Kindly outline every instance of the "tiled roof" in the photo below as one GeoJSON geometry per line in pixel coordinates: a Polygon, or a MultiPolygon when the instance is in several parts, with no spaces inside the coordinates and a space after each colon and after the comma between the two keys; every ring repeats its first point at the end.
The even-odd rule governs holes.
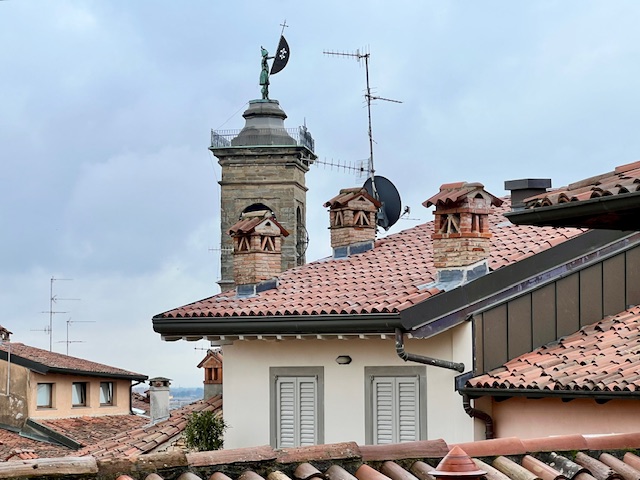
{"type": "Polygon", "coordinates": [[[145,413],[141,413],[148,416],[150,411],[150,400],[148,396],[134,391],[131,396],[132,400],[132,407],[139,410],[145,413]]]}
{"type": "Polygon", "coordinates": [[[378,207],[382,206],[380,202],[370,195],[364,187],[351,188],[341,189],[339,194],[323,204],[324,207],[336,208],[345,206],[352,200],[360,196],[364,197],[371,202],[374,206],[378,207]]]}
{"type": "MultiPolygon", "coordinates": [[[[238,298],[232,290],[159,314],[156,318],[305,315],[334,314],[396,313],[441,292],[437,288],[423,289],[419,287],[434,281],[436,273],[432,257],[432,244],[433,222],[429,222],[377,240],[374,249],[343,259],[328,258],[286,271],[279,276],[277,288],[262,292],[254,296],[238,298]]],[[[495,208],[489,219],[493,235],[491,255],[489,261],[490,268],[496,269],[516,262],[580,234],[582,229],[559,229],[512,225],[503,215],[509,208],[509,202],[505,201],[500,208],[495,208]]]]}
{"type": "Polygon", "coordinates": [[[502,366],[467,382],[467,386],[474,388],[539,390],[559,392],[577,390],[596,392],[640,392],[640,307],[636,306],[618,314],[585,327],[573,334],[511,360],[502,366]]]}
{"type": "Polygon", "coordinates": [[[429,207],[433,205],[442,206],[447,206],[455,203],[462,198],[476,191],[482,191],[484,195],[490,196],[493,206],[500,206],[503,202],[503,200],[492,195],[484,190],[484,185],[480,183],[457,182],[457,183],[442,184],[439,192],[421,204],[426,207],[429,207]]]}
{"type": "Polygon", "coordinates": [[[87,375],[94,375],[120,377],[129,377],[133,380],[146,380],[147,376],[118,368],[74,357],[29,346],[19,343],[10,342],[0,345],[0,350],[7,353],[10,347],[12,361],[22,364],[37,371],[45,370],[46,371],[66,372],[87,375]],[[27,361],[21,363],[20,360],[27,361]]]}
{"type": "Polygon", "coordinates": [[[112,438],[121,432],[133,430],[149,423],[149,418],[129,414],[127,415],[116,415],[88,416],[54,419],[31,419],[31,421],[39,424],[84,446],[91,445],[96,443],[102,440],[112,438]]]}
{"type": "Polygon", "coordinates": [[[0,428],[0,462],[10,459],[15,460],[21,459],[21,454],[27,451],[32,458],[38,457],[42,458],[53,457],[59,457],[71,454],[74,451],[66,447],[32,439],[22,436],[18,433],[6,429],[0,428]]]}
{"type": "Polygon", "coordinates": [[[122,432],[90,445],[72,454],[76,456],[91,455],[95,457],[110,457],[139,455],[153,451],[162,445],[175,439],[184,430],[189,416],[194,412],[211,411],[222,411],[222,397],[218,395],[206,400],[201,400],[171,411],[169,419],[152,425],[140,426],[132,430],[122,432]]]}
{"type": "Polygon", "coordinates": [[[530,208],[550,206],[564,203],[573,202],[640,191],[640,161],[616,167],[614,171],[594,176],[552,191],[526,199],[525,200],[525,208],[530,208]]]}
{"type": "Polygon", "coordinates": [[[474,458],[475,467],[465,462],[467,470],[476,468],[485,472],[488,480],[553,480],[562,479],[575,480],[640,479],[640,460],[636,450],[640,445],[640,433],[592,437],[575,435],[526,440],[507,438],[447,446],[444,440],[433,440],[389,445],[361,446],[352,442],[275,450],[267,446],[193,453],[169,452],[123,458],[69,457],[67,461],[24,460],[19,466],[0,465],[0,477],[9,478],[27,474],[31,478],[65,472],[66,478],[73,477],[127,480],[131,478],[153,480],[171,479],[254,480],[308,480],[313,478],[333,480],[433,480],[431,474],[438,464],[438,471],[459,462],[441,461],[451,450],[461,460],[464,453],[474,458]]]}

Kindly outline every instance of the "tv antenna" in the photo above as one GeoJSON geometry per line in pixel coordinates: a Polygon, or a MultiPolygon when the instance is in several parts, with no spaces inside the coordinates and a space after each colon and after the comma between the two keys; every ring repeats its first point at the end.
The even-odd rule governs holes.
{"type": "Polygon", "coordinates": [[[49,351],[52,351],[53,336],[52,332],[53,326],[53,314],[69,313],[68,312],[58,311],[54,311],[53,307],[55,303],[59,300],[72,301],[78,301],[81,299],[73,298],[58,298],[53,292],[53,288],[54,282],[59,281],[71,281],[74,279],[64,278],[57,278],[52,276],[50,280],[50,285],[49,310],[40,313],[49,313],[49,325],[42,330],[37,331],[43,331],[49,335],[49,351]]]}
{"type": "Polygon", "coordinates": [[[68,357],[69,353],[69,344],[72,343],[85,343],[84,341],[78,340],[69,340],[69,327],[71,323],[95,323],[95,321],[80,321],[78,320],[74,321],[69,318],[66,322],[66,340],[57,342],[58,343],[65,343],[66,345],[66,354],[68,357]]]}
{"type": "Polygon", "coordinates": [[[368,167],[368,178],[365,183],[364,187],[371,195],[382,203],[382,207],[379,209],[378,214],[377,224],[387,230],[394,224],[395,224],[400,216],[400,211],[401,207],[399,194],[395,186],[386,177],[375,176],[373,145],[371,106],[373,100],[380,100],[396,103],[402,103],[401,101],[383,97],[372,94],[369,76],[369,67],[370,53],[368,51],[361,53],[359,49],[354,53],[331,51],[323,51],[324,55],[355,58],[359,63],[364,60],[366,79],[366,90],[365,97],[367,105],[368,123],[369,152],[368,167]]]}

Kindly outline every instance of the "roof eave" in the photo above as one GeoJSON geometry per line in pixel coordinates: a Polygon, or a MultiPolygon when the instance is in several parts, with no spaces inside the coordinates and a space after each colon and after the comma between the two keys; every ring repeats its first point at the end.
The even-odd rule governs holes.
{"type": "Polygon", "coordinates": [[[605,391],[583,390],[549,390],[518,388],[501,388],[479,387],[465,387],[457,391],[461,394],[468,395],[473,398],[483,397],[487,396],[499,399],[505,399],[513,397],[523,397],[535,399],[544,398],[576,399],[585,398],[600,401],[606,401],[618,399],[625,399],[640,400],[640,391],[605,391]]]}
{"type": "Polygon", "coordinates": [[[152,318],[153,330],[164,337],[215,336],[224,335],[228,336],[237,335],[303,335],[326,334],[393,334],[396,328],[402,328],[399,313],[380,313],[376,314],[337,314],[315,315],[277,316],[239,316],[217,317],[191,317],[167,318],[156,316],[152,318]]]}
{"type": "MultiPolygon", "coordinates": [[[[69,374],[73,375],[90,376],[103,378],[124,379],[128,379],[134,381],[144,381],[148,379],[148,376],[136,374],[115,373],[101,372],[95,372],[78,369],[73,369],[49,366],[29,359],[18,355],[12,352],[11,355],[11,362],[26,368],[37,373],[45,375],[51,373],[69,374]]],[[[8,355],[6,351],[0,350],[0,360],[8,361],[8,355]]]]}
{"type": "Polygon", "coordinates": [[[590,199],[508,212],[503,215],[515,225],[551,226],[556,227],[579,227],[630,230],[640,230],[640,191],[606,196],[590,199]]]}

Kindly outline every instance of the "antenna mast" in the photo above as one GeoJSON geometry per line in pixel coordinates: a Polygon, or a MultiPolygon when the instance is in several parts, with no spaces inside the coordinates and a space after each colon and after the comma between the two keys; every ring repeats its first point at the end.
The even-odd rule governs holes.
{"type": "Polygon", "coordinates": [[[351,53],[330,51],[323,51],[323,54],[333,56],[339,56],[355,58],[359,62],[364,59],[366,78],[366,91],[365,96],[367,104],[368,122],[368,127],[369,147],[370,153],[369,158],[368,173],[375,199],[379,199],[378,191],[377,191],[375,183],[375,173],[373,155],[373,141],[372,128],[371,105],[372,100],[382,100],[397,103],[403,103],[400,101],[372,95],[371,91],[369,75],[369,66],[370,52],[362,53],[361,54],[358,48],[355,53],[351,53]]]}
{"type": "Polygon", "coordinates": [[[52,351],[53,335],[52,331],[53,323],[53,314],[67,313],[69,312],[55,311],[53,309],[53,305],[59,300],[68,300],[72,301],[77,300],[81,300],[76,298],[58,298],[53,292],[53,285],[55,281],[71,281],[74,279],[64,278],[55,278],[53,275],[50,280],[50,295],[49,302],[50,306],[48,311],[40,312],[49,314],[49,325],[43,329],[49,336],[49,351],[52,351]]]}

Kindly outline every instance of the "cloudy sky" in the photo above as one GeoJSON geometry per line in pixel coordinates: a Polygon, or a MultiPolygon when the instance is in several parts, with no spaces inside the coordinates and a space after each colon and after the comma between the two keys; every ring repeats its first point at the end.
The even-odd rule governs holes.
{"type": "MultiPolygon", "coordinates": [[[[284,19],[292,53],[288,67],[271,80],[271,94],[288,114],[287,127],[306,124],[316,140],[316,153],[322,161],[357,162],[368,157],[364,70],[355,60],[323,56],[323,50],[353,51],[367,47],[371,54],[371,84],[376,95],[401,100],[402,104],[379,102],[373,107],[376,171],[394,181],[411,213],[390,232],[432,219],[421,205],[443,183],[462,180],[482,182],[492,194],[504,195],[503,180],[522,178],[552,178],[555,187],[637,160],[640,155],[638,128],[640,60],[640,3],[633,1],[349,1],[284,1],[152,0],[72,1],[0,0],[0,262],[0,303],[4,314],[0,323],[13,332],[13,340],[48,349],[49,299],[50,279],[55,276],[54,288],[53,323],[53,349],[145,374],[167,376],[180,386],[201,386],[202,372],[196,368],[207,342],[162,342],[151,326],[152,315],[219,292],[219,165],[208,150],[210,129],[241,129],[247,101],[259,97],[260,45],[274,52],[284,19]]],[[[329,255],[328,216],[321,205],[341,188],[363,183],[356,176],[316,165],[307,175],[310,244],[307,259],[329,255]]]]}

